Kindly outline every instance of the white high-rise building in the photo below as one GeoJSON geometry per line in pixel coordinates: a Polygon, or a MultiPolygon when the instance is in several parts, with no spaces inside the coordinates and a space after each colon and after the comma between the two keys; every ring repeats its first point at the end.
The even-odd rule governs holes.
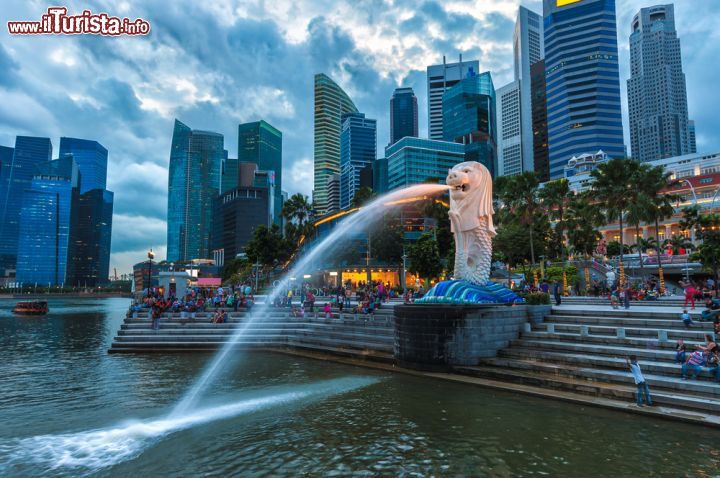
{"type": "Polygon", "coordinates": [[[458,63],[446,63],[445,57],[443,57],[443,63],[438,65],[432,65],[427,67],[427,92],[428,114],[428,134],[430,139],[443,140],[443,115],[442,98],[445,91],[467,76],[469,71],[473,71],[476,75],[479,70],[479,62],[476,60],[467,61],[463,62],[461,55],[458,63]]]}
{"type": "MultiPolygon", "coordinates": [[[[519,174],[523,172],[522,153],[520,85],[520,81],[515,81],[496,90],[496,109],[498,176],[510,176],[519,174]]],[[[532,148],[532,138],[530,144],[532,148]]]]}
{"type": "Polygon", "coordinates": [[[643,8],[634,16],[631,26],[630,45],[631,75],[628,81],[628,97],[632,156],[642,162],[688,154],[693,151],[692,139],[688,117],[688,108],[685,77],[682,67],[680,41],[675,28],[674,9],[672,4],[643,8]]]}
{"type": "Polygon", "coordinates": [[[521,6],[518,12],[513,37],[514,81],[496,90],[498,137],[498,153],[499,175],[512,175],[534,170],[531,79],[530,69],[532,65],[544,58],[544,41],[542,16],[526,8],[521,6]]]}

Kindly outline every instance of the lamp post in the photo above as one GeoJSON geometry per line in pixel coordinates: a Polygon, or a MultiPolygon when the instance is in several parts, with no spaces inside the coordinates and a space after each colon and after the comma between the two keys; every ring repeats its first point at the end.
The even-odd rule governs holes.
{"type": "Polygon", "coordinates": [[[408,256],[406,255],[404,245],[403,246],[403,255],[401,256],[402,262],[401,276],[400,279],[402,289],[405,290],[406,286],[406,261],[408,256]]]}
{"type": "Polygon", "coordinates": [[[695,189],[692,184],[688,179],[684,179],[681,181],[681,185],[683,183],[687,183],[687,184],[690,188],[693,195],[693,199],[694,205],[697,205],[697,197],[695,189]]]}
{"type": "Polygon", "coordinates": [[[710,206],[710,211],[712,214],[712,212],[716,198],[717,200],[718,193],[720,193],[720,187],[718,187],[715,192],[712,198],[710,206]]]}
{"type": "Polygon", "coordinates": [[[152,249],[152,248],[148,251],[147,255],[148,259],[148,293],[149,295],[152,284],[152,261],[154,258],[154,253],[152,249]]]}

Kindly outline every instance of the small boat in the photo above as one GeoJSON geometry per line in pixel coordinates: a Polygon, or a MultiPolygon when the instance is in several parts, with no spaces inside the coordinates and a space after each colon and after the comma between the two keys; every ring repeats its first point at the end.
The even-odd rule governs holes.
{"type": "Polygon", "coordinates": [[[14,308],[12,312],[16,314],[31,315],[44,315],[48,313],[48,305],[47,301],[31,301],[27,302],[18,302],[14,308]]]}

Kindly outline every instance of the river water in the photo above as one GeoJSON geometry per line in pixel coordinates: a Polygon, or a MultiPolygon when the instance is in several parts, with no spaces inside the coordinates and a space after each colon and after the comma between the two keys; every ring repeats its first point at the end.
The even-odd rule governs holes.
{"type": "Polygon", "coordinates": [[[41,318],[20,318],[9,313],[14,301],[0,300],[0,476],[173,476],[483,476],[498,477],[543,476],[571,477],[720,476],[720,433],[715,430],[433,380],[275,354],[252,352],[233,354],[198,406],[184,417],[168,418],[168,413],[211,358],[210,354],[107,355],[107,350],[130,302],[126,299],[68,299],[50,301],[51,314],[41,318]]]}

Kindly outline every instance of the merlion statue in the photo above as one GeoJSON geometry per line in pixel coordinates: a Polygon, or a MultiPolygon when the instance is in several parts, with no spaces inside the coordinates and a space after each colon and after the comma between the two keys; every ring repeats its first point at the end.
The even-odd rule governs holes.
{"type": "Polygon", "coordinates": [[[502,284],[489,281],[491,268],[492,240],[496,233],[493,223],[492,188],[492,180],[489,170],[483,165],[474,161],[459,163],[450,170],[445,181],[450,188],[450,202],[449,217],[456,244],[454,273],[454,280],[438,282],[424,297],[414,302],[421,303],[481,304],[507,304],[522,303],[524,300],[502,284]]]}
{"type": "Polygon", "coordinates": [[[492,188],[492,178],[487,168],[479,162],[470,161],[458,164],[449,171],[446,182],[450,188],[450,202],[449,217],[456,244],[454,274],[455,278],[483,286],[489,281],[492,251],[492,239],[496,234],[493,223],[492,188]]]}

